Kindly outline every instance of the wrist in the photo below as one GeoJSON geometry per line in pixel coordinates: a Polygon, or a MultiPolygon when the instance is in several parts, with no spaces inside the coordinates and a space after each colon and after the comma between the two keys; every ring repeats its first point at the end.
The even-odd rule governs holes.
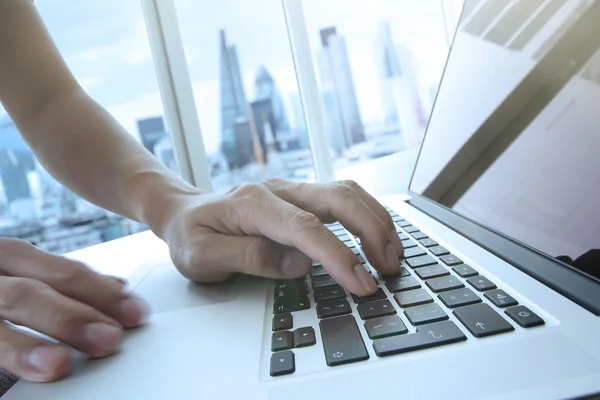
{"type": "Polygon", "coordinates": [[[170,222],[173,214],[192,198],[207,193],[186,182],[179,177],[172,174],[167,174],[162,171],[144,171],[136,174],[130,185],[131,190],[128,199],[128,203],[132,205],[133,210],[132,214],[136,220],[145,224],[159,237],[164,240],[170,222]]]}

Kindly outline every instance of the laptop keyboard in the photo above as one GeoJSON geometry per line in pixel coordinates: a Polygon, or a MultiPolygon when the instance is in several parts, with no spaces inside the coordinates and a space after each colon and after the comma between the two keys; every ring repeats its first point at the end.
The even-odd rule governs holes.
{"type": "Polygon", "coordinates": [[[338,223],[326,225],[346,245],[352,249],[379,287],[376,293],[367,297],[350,295],[330,277],[322,266],[315,262],[307,278],[275,282],[274,293],[270,372],[271,376],[289,375],[295,372],[296,356],[292,350],[317,345],[314,326],[294,327],[293,316],[295,312],[312,309],[319,320],[318,327],[326,363],[330,367],[366,360],[370,357],[366,346],[371,346],[378,357],[382,357],[510,332],[516,329],[508,322],[508,318],[524,328],[529,328],[545,324],[542,319],[488,279],[394,212],[388,209],[396,225],[398,233],[405,247],[405,254],[400,274],[393,276],[381,276],[370,267],[359,251],[360,241],[356,236],[354,242],[348,232],[338,223]],[[461,330],[457,324],[448,318],[452,313],[466,331],[461,330]],[[363,337],[358,324],[363,324],[367,335],[363,337]],[[493,306],[481,299],[486,298],[493,306]]]}

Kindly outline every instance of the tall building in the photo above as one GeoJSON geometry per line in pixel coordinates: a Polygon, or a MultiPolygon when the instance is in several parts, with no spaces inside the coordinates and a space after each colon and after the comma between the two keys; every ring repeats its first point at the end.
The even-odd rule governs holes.
{"type": "Polygon", "coordinates": [[[346,46],[345,38],[337,34],[336,27],[320,30],[322,49],[317,53],[317,58],[322,89],[325,94],[324,103],[328,103],[325,107],[326,119],[335,118],[341,123],[341,139],[335,138],[339,133],[334,131],[329,131],[330,143],[337,151],[365,141],[364,129],[359,110],[352,72],[346,46]]]}
{"type": "Polygon", "coordinates": [[[138,120],[137,123],[138,130],[142,143],[147,150],[154,154],[155,154],[155,147],[160,141],[169,136],[165,128],[163,117],[159,116],[138,120]]]}
{"type": "Polygon", "coordinates": [[[255,81],[255,100],[251,106],[257,132],[266,162],[268,157],[267,152],[264,125],[263,120],[267,120],[273,135],[274,144],[277,151],[282,151],[279,135],[289,133],[290,128],[283,101],[273,78],[264,66],[261,66],[257,73],[255,81]]]}
{"type": "Polygon", "coordinates": [[[377,59],[377,67],[379,71],[380,84],[380,88],[382,96],[382,101],[385,117],[385,123],[389,126],[397,126],[399,122],[398,111],[395,102],[392,81],[400,77],[401,73],[400,65],[392,38],[391,31],[389,23],[385,22],[380,24],[376,45],[377,59]]]}
{"type": "MultiPolygon", "coordinates": [[[[243,87],[238,58],[237,51],[235,46],[228,46],[224,30],[220,30],[220,91],[221,113],[221,149],[227,160],[230,169],[235,169],[245,166],[250,160],[243,154],[246,150],[238,140],[243,131],[249,132],[241,126],[249,122],[248,107],[243,87]]],[[[252,142],[252,137],[247,138],[252,142]]],[[[245,141],[246,137],[241,139],[245,141]]]]}
{"type": "Polygon", "coordinates": [[[31,189],[29,185],[29,176],[31,172],[35,171],[35,163],[33,153],[28,147],[20,135],[16,127],[8,117],[0,118],[0,175],[2,182],[4,194],[9,207],[13,204],[33,201],[31,189]]]}
{"type": "Polygon", "coordinates": [[[420,83],[417,60],[411,50],[404,46],[396,46],[393,41],[389,22],[381,22],[377,42],[377,63],[379,71],[383,105],[387,123],[391,125],[399,125],[406,147],[412,147],[420,142],[427,122],[428,116],[421,97],[420,83]]]}

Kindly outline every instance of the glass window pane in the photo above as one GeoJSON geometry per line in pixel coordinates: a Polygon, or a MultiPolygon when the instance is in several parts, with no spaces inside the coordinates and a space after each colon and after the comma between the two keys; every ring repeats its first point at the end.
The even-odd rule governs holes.
{"type": "Polygon", "coordinates": [[[367,2],[360,0],[303,0],[306,19],[322,100],[328,139],[336,169],[363,162],[418,147],[421,143],[442,73],[448,49],[441,1],[377,0],[367,2]]]}
{"type": "MultiPolygon", "coordinates": [[[[168,131],[163,117],[164,113],[144,23],[140,1],[104,0],[83,1],[69,0],[36,0],[35,4],[65,60],[79,82],[90,95],[103,106],[133,135],[169,167],[178,171],[168,131]]],[[[26,145],[4,110],[0,106],[0,175],[2,183],[0,197],[0,236],[25,239],[43,249],[56,253],[63,253],[111,240],[147,229],[146,227],[101,209],[80,198],[62,186],[47,173],[26,145]]]]}
{"type": "Polygon", "coordinates": [[[208,3],[191,0],[175,0],[179,22],[205,146],[208,154],[215,192],[222,192],[242,183],[256,182],[273,177],[295,180],[314,180],[314,168],[290,49],[281,0],[258,0],[254,1],[226,0],[208,3]]]}

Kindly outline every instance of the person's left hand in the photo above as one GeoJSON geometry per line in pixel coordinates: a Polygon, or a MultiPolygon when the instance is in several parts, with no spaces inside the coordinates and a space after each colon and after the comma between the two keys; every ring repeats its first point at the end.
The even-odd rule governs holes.
{"type": "Polygon", "coordinates": [[[324,184],[293,183],[280,180],[270,180],[262,184],[243,185],[224,195],[195,193],[174,196],[168,207],[162,210],[159,219],[149,223],[154,232],[168,243],[173,262],[184,276],[198,282],[211,282],[224,280],[236,272],[273,278],[293,278],[305,276],[311,268],[311,259],[319,261],[333,278],[352,293],[363,296],[377,291],[374,279],[362,266],[354,253],[322,224],[339,220],[351,233],[360,237],[363,250],[372,266],[382,274],[393,275],[400,272],[399,257],[403,255],[403,247],[391,217],[384,207],[355,182],[347,181],[324,184]]]}

